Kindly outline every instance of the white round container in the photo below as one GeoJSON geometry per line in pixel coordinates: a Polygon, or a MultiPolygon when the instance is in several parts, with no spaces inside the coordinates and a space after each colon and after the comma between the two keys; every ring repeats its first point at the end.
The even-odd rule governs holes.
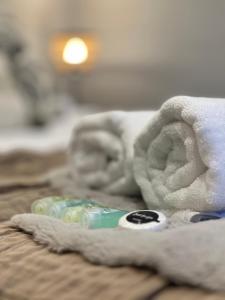
{"type": "Polygon", "coordinates": [[[119,227],[136,230],[143,230],[160,231],[165,228],[166,228],[167,224],[167,220],[166,216],[162,213],[158,211],[152,210],[138,210],[129,213],[121,217],[119,221],[119,227]]]}

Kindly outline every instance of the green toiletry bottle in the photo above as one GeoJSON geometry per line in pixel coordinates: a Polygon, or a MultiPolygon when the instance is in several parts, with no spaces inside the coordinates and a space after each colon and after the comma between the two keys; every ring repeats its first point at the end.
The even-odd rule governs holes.
{"type": "Polygon", "coordinates": [[[81,226],[87,228],[91,229],[108,228],[114,228],[118,226],[119,219],[124,215],[128,213],[127,211],[109,208],[100,208],[95,207],[97,208],[93,208],[85,210],[81,216],[80,221],[81,226]]]}

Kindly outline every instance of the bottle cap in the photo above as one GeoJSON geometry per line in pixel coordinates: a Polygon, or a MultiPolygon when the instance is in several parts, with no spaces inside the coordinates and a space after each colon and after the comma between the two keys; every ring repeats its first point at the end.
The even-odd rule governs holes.
{"type": "Polygon", "coordinates": [[[157,211],[151,210],[138,210],[129,213],[121,217],[119,221],[119,226],[123,228],[133,229],[136,230],[145,229],[153,231],[159,231],[163,229],[167,226],[167,220],[166,216],[162,213],[157,211]]]}

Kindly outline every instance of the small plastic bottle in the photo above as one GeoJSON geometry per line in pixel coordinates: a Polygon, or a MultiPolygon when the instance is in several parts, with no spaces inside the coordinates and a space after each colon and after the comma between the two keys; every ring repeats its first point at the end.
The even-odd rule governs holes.
{"type": "Polygon", "coordinates": [[[124,215],[128,213],[127,211],[120,210],[109,208],[105,208],[97,207],[95,208],[87,209],[81,214],[80,223],[83,227],[91,229],[108,228],[114,228],[118,226],[119,219],[124,215]]]}

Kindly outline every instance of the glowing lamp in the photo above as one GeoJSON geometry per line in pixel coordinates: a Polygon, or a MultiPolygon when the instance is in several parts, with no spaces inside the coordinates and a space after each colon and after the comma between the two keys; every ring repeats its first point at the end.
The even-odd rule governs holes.
{"type": "Polygon", "coordinates": [[[76,38],[73,38],[69,39],[64,48],[63,53],[63,59],[65,63],[72,64],[81,64],[85,62],[88,58],[88,50],[87,46],[84,41],[80,38],[74,37],[76,38]]]}
{"type": "Polygon", "coordinates": [[[97,46],[96,40],[92,37],[88,35],[80,34],[61,34],[54,36],[50,43],[50,56],[56,68],[62,71],[84,70],[90,68],[93,64],[96,58],[97,46]]]}

